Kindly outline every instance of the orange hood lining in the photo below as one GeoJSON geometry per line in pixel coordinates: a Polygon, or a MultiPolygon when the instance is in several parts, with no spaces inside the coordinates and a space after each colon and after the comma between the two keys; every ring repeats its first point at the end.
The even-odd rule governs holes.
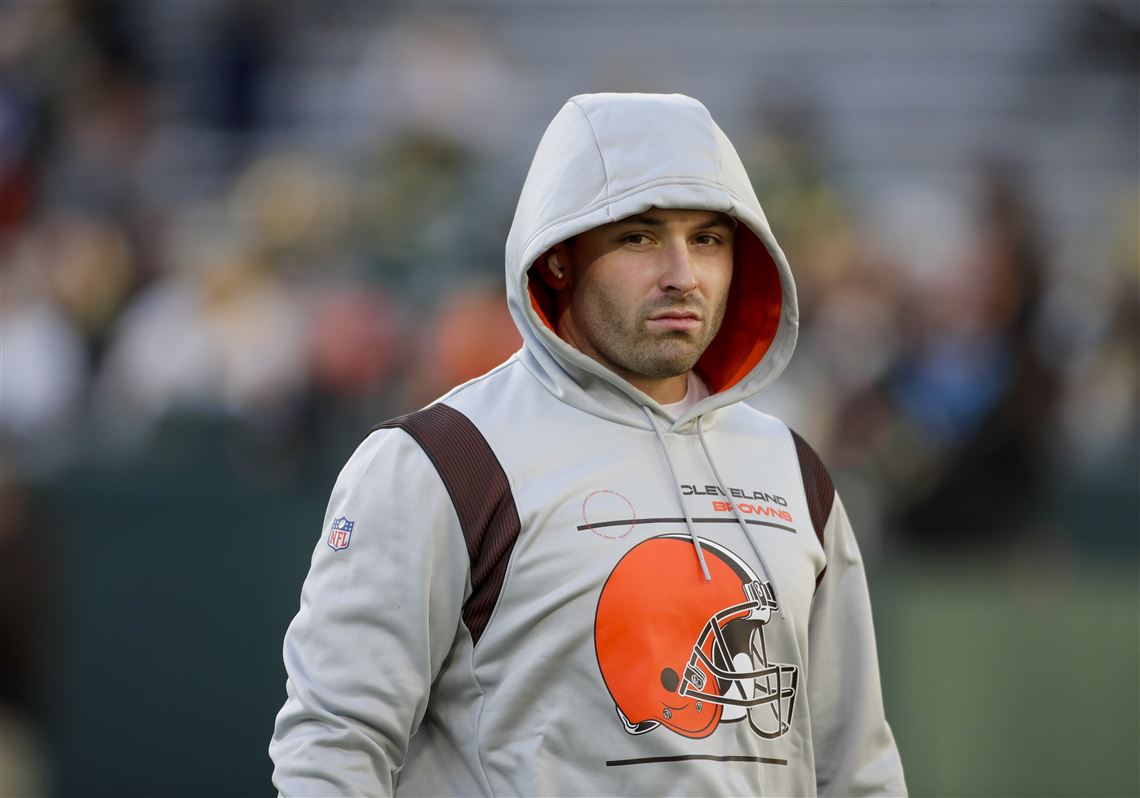
{"type": "MultiPolygon", "coordinates": [[[[696,368],[712,393],[719,393],[736,385],[754,369],[770,348],[779,326],[782,308],[782,289],[777,265],[766,247],[747,226],[740,224],[737,229],[734,269],[724,319],[718,333],[698,362],[696,368]]],[[[528,276],[528,288],[532,306],[541,321],[553,332],[556,306],[555,292],[542,281],[532,266],[528,276]]]]}

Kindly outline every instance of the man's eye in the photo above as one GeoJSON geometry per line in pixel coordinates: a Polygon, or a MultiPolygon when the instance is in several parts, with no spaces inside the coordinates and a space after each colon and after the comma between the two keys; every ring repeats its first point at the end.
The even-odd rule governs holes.
{"type": "Polygon", "coordinates": [[[715,245],[720,243],[720,238],[712,234],[704,234],[697,236],[695,240],[698,245],[715,245]]]}
{"type": "Polygon", "coordinates": [[[639,233],[632,233],[623,237],[623,241],[628,244],[634,245],[636,246],[648,243],[649,239],[646,235],[639,233]]]}

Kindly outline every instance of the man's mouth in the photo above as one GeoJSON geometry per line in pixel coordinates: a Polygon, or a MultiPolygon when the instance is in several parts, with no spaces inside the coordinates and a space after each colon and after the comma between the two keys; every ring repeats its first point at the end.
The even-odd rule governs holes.
{"type": "Polygon", "coordinates": [[[697,329],[701,326],[701,316],[694,311],[671,310],[657,313],[650,317],[648,321],[651,327],[669,331],[685,331],[697,329]]]}

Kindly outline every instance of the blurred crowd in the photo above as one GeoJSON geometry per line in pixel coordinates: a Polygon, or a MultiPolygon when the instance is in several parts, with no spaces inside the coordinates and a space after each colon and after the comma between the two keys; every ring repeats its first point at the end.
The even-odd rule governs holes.
{"type": "MultiPolygon", "coordinates": [[[[354,56],[346,85],[327,86],[286,46],[290,31],[310,23],[315,4],[291,4],[292,18],[263,3],[156,5],[148,15],[130,3],[71,0],[0,5],[0,423],[5,471],[27,479],[49,478],[77,463],[131,456],[164,424],[206,415],[251,431],[269,445],[264,468],[302,457],[321,425],[355,429],[417,406],[506,357],[520,342],[502,302],[500,252],[526,161],[509,149],[513,116],[493,110],[521,91],[503,46],[479,26],[446,14],[410,13],[383,20],[354,56]],[[353,125],[306,125],[288,116],[324,114],[353,125]],[[185,31],[160,42],[143,34],[166,22],[185,31]],[[306,93],[305,102],[272,102],[282,92],[306,93]]],[[[832,139],[806,103],[737,136],[773,225],[797,274],[804,318],[800,349],[786,380],[756,403],[788,419],[824,451],[875,528],[926,543],[968,544],[1038,533],[1049,485],[1068,474],[1134,463],[1137,434],[1138,253],[1136,192],[1108,198],[1102,224],[1087,233],[1088,251],[1063,247],[1043,230],[1029,175],[1001,159],[977,162],[963,192],[899,192],[867,208],[827,166],[832,139]]]]}
{"type": "MultiPolygon", "coordinates": [[[[127,461],[167,445],[163,429],[208,420],[253,451],[234,460],[234,479],[281,486],[317,450],[335,440],[340,462],[370,424],[413,409],[502,360],[520,345],[502,294],[502,248],[533,144],[565,96],[544,96],[509,49],[485,21],[443,6],[243,2],[138,3],[91,0],[16,0],[0,4],[0,566],[0,651],[29,652],[45,606],[43,524],[26,485],[49,485],[77,469],[127,461]],[[340,28],[325,18],[352,7],[340,28]]],[[[1140,404],[1140,175],[1124,175],[1125,189],[1079,201],[1096,224],[1075,230],[1044,210],[1041,177],[1016,158],[979,155],[946,191],[936,180],[863,196],[836,165],[845,139],[806,95],[770,109],[758,98],[730,130],[797,277],[802,316],[800,347],[785,377],[755,402],[804,433],[830,464],[868,550],[910,546],[967,551],[1030,547],[1134,557],[1140,404]]],[[[1074,57],[1134,77],[1139,20],[1126,14],[1093,24],[1082,16],[1068,32],[1074,57]]],[[[31,685],[41,664],[14,653],[0,659],[4,685],[31,685]]],[[[1107,136],[1136,145],[1136,107],[1107,136]]],[[[611,83],[578,90],[643,88],[615,74],[611,83]]],[[[19,708],[32,699],[18,690],[3,701],[19,708]]]]}
{"type": "Polygon", "coordinates": [[[0,367],[0,416],[7,461],[34,474],[50,473],[80,458],[115,456],[144,443],[156,424],[187,414],[223,416],[282,438],[320,413],[359,410],[356,424],[420,404],[511,353],[519,341],[501,306],[495,255],[472,230],[491,225],[472,190],[476,153],[442,120],[409,119],[407,128],[381,132],[346,155],[270,141],[273,129],[261,109],[272,44],[264,6],[234,4],[218,14],[219,27],[198,59],[199,74],[185,86],[159,77],[130,34],[132,5],[74,2],[4,5],[0,95],[0,239],[3,357],[0,367]]]}

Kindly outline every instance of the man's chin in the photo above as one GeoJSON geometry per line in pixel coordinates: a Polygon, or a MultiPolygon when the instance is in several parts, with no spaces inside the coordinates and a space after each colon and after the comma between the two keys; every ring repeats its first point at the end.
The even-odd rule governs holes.
{"type": "Polygon", "coordinates": [[[639,369],[640,373],[647,377],[661,379],[679,376],[686,374],[694,367],[698,359],[691,352],[671,357],[662,357],[646,363],[639,369]]]}

